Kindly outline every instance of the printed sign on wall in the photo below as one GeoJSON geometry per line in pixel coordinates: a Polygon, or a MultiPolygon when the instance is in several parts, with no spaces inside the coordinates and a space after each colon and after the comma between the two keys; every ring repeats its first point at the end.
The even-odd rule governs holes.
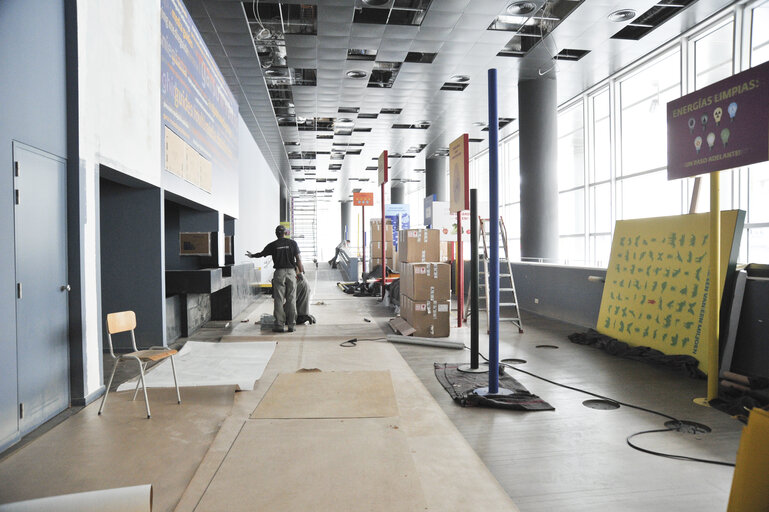
{"type": "Polygon", "coordinates": [[[687,177],[743,166],[769,160],[769,63],[765,63],[682,97],[667,104],[668,180],[687,177]]]}
{"type": "Polygon", "coordinates": [[[464,134],[451,143],[449,147],[450,207],[451,214],[462,210],[469,209],[469,138],[468,134],[464,134]]]}
{"type": "Polygon", "coordinates": [[[396,251],[398,250],[398,234],[399,230],[406,230],[410,228],[410,209],[408,204],[385,204],[385,217],[393,224],[393,244],[396,251]]]}
{"type": "Polygon", "coordinates": [[[378,159],[378,184],[381,185],[388,181],[388,155],[387,151],[383,151],[380,155],[378,159]]]}
{"type": "MultiPolygon", "coordinates": [[[[617,221],[597,325],[597,331],[632,345],[647,346],[661,351],[666,354],[681,354],[693,356],[702,363],[707,362],[706,334],[708,330],[707,304],[712,291],[709,275],[708,239],[709,213],[679,216],[617,221]]],[[[734,270],[744,219],[744,211],[735,210],[722,212],[721,263],[721,282],[717,289],[721,295],[728,268],[734,270]]],[[[701,364],[699,369],[706,371],[706,364],[701,364]]]]}
{"type": "Polygon", "coordinates": [[[161,0],[161,107],[164,141],[169,130],[182,140],[163,143],[164,151],[172,151],[171,157],[163,155],[167,170],[186,179],[204,190],[211,191],[211,173],[218,168],[235,170],[237,166],[237,132],[238,106],[215,62],[184,5],[183,0],[161,0]],[[179,152],[186,154],[186,159],[179,156],[179,152]],[[182,141],[188,149],[177,144],[182,141]],[[187,168],[179,171],[180,166],[187,168]]]}
{"type": "Polygon", "coordinates": [[[366,193],[362,192],[357,192],[353,194],[353,206],[371,206],[374,204],[373,193],[369,192],[366,193]]]}

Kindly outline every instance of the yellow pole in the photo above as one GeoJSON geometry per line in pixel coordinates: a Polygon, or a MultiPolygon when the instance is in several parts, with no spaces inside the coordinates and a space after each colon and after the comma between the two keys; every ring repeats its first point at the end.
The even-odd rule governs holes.
{"type": "Polygon", "coordinates": [[[710,174],[710,248],[709,268],[710,280],[709,289],[710,297],[708,302],[710,318],[708,362],[707,368],[708,379],[707,401],[717,398],[718,394],[719,368],[718,369],[719,348],[720,284],[720,234],[721,229],[720,206],[720,170],[710,174]]]}

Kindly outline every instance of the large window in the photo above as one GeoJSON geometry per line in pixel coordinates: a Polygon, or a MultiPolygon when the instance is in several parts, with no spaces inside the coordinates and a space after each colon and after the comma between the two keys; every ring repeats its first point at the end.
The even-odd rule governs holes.
{"type": "MultiPolygon", "coordinates": [[[[666,104],[682,95],[705,87],[744,69],[769,61],[769,0],[761,0],[733,6],[661,48],[643,62],[621,71],[560,107],[558,115],[558,168],[560,257],[569,264],[607,266],[615,220],[619,220],[709,211],[709,176],[699,179],[699,202],[692,204],[696,179],[667,180],[666,104]],[[735,40],[744,42],[735,48],[735,40]]],[[[747,211],[745,231],[742,238],[739,261],[769,263],[769,170],[769,162],[720,172],[721,209],[742,209],[747,211]]],[[[519,230],[520,209],[517,136],[500,143],[500,209],[510,232],[513,225],[519,230]]],[[[482,196],[488,195],[488,156],[486,151],[472,159],[470,180],[482,196]]]]}

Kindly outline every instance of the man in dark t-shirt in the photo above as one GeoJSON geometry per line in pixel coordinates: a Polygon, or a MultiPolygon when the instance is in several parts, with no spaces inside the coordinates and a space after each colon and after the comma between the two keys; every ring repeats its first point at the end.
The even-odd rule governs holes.
{"type": "Polygon", "coordinates": [[[246,255],[251,258],[272,256],[274,271],[272,282],[274,305],[274,316],[276,321],[273,331],[278,332],[284,332],[284,326],[288,328],[288,332],[293,332],[296,321],[296,280],[301,279],[304,272],[297,243],[293,239],[285,238],[286,228],[280,224],[275,231],[277,239],[269,244],[260,252],[253,254],[247,251],[246,255]]]}

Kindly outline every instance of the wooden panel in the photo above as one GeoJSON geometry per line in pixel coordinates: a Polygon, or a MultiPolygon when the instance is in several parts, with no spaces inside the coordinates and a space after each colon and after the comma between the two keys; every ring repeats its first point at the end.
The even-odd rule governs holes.
{"type": "Polygon", "coordinates": [[[123,332],[135,329],[136,325],[136,317],[134,311],[125,311],[121,312],[113,313],[107,315],[108,333],[113,334],[123,332]]]}

